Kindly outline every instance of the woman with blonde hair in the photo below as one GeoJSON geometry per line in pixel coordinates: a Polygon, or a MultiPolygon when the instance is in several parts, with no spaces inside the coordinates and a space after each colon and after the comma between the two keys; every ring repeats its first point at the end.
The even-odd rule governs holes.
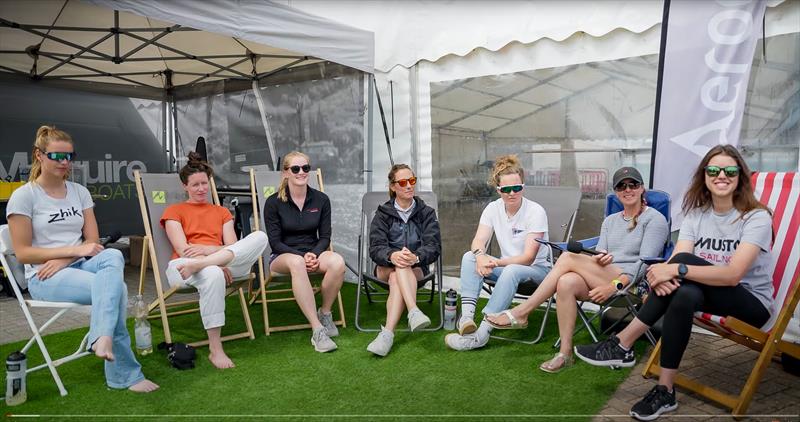
{"type": "Polygon", "coordinates": [[[265,201],[264,210],[265,224],[272,252],[269,265],[270,271],[291,275],[293,293],[296,301],[312,328],[311,342],[317,352],[329,352],[338,348],[331,338],[340,333],[333,320],[331,308],[343,284],[345,268],[344,259],[338,254],[329,250],[331,239],[331,205],[327,194],[307,186],[311,169],[309,157],[301,152],[294,151],[284,156],[282,168],[282,180],[278,190],[265,201]],[[314,293],[308,273],[324,273],[321,289],[322,295],[322,305],[317,309],[314,293]]]}
{"type": "Polygon", "coordinates": [[[445,343],[452,349],[460,351],[476,349],[486,345],[493,327],[484,320],[478,328],[474,321],[475,309],[484,278],[493,279],[496,283],[488,303],[481,311],[485,314],[500,312],[508,307],[516,293],[518,284],[526,280],[532,280],[538,284],[544,279],[551,267],[547,252],[535,239],[548,240],[548,224],[545,210],[535,202],[523,197],[524,171],[515,155],[507,155],[496,158],[489,183],[496,188],[500,198],[488,204],[484,209],[469,251],[463,254],[460,273],[461,285],[461,317],[458,323],[458,334],[450,334],[445,337],[445,343]],[[500,257],[494,257],[487,254],[486,249],[493,233],[500,248],[500,257]]]}
{"type": "Polygon", "coordinates": [[[677,407],[674,382],[678,367],[691,335],[694,313],[698,311],[733,317],[759,328],[769,320],[773,305],[773,286],[769,271],[772,231],[772,212],[757,200],[753,192],[750,170],[738,150],[731,145],[719,145],[710,149],[698,165],[683,201],[684,217],[675,249],[669,263],[651,265],[646,274],[652,291],[639,313],[625,329],[605,340],[589,345],[575,346],[575,355],[594,366],[634,366],[633,343],[663,315],[660,363],[661,367],[658,382],[630,411],[630,415],[639,420],[653,420],[677,407]]]}
{"type": "Polygon", "coordinates": [[[386,325],[382,327],[376,339],[368,345],[367,350],[379,356],[386,356],[392,348],[394,337],[394,330],[402,314],[404,308],[408,310],[407,316],[409,328],[413,332],[427,327],[431,321],[416,305],[416,291],[420,287],[418,280],[422,279],[429,265],[436,261],[441,253],[441,236],[435,210],[429,206],[420,198],[414,195],[417,179],[410,167],[405,164],[394,164],[388,174],[389,184],[389,200],[379,206],[372,221],[369,234],[369,252],[371,259],[377,264],[375,277],[388,283],[389,295],[386,304],[387,310],[386,325]]]}
{"type": "Polygon", "coordinates": [[[67,133],[51,126],[41,126],[37,132],[32,154],[32,163],[29,182],[14,192],[8,202],[6,212],[14,251],[19,261],[25,264],[25,274],[32,299],[57,302],[75,302],[92,306],[88,344],[94,354],[104,360],[106,384],[115,389],[127,388],[136,392],[149,392],[157,389],[158,385],[146,379],[131,349],[130,338],[126,325],[127,289],[123,276],[124,260],[119,250],[105,249],[99,242],[98,228],[91,196],[85,187],[67,180],[71,162],[75,157],[73,141],[67,133]]]}

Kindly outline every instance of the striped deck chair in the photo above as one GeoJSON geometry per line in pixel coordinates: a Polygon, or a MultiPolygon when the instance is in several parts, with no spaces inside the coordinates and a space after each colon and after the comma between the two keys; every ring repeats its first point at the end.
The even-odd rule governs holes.
{"type": "MultiPolygon", "coordinates": [[[[800,298],[798,282],[800,253],[800,208],[797,203],[800,192],[800,175],[793,173],[753,173],[752,180],[756,197],[773,211],[773,223],[774,241],[772,251],[772,259],[775,306],[770,320],[761,328],[755,327],[729,316],[719,316],[699,312],[695,314],[695,324],[726,338],[760,352],[756,363],[738,397],[730,395],[678,374],[675,380],[676,384],[731,409],[734,416],[744,415],[770,361],[783,352],[800,360],[800,345],[788,342],[783,337],[788,325],[799,323],[791,318],[800,298]]],[[[643,372],[643,376],[657,375],[661,372],[658,363],[661,345],[660,341],[651,355],[643,372]]]]}

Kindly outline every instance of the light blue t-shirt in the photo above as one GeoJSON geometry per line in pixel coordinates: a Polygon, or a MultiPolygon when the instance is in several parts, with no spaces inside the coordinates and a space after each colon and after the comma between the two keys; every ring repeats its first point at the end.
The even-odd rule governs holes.
{"type": "MultiPolygon", "coordinates": [[[[13,214],[23,215],[31,218],[32,228],[32,239],[31,246],[39,248],[47,248],[64,247],[80,245],[83,241],[84,211],[94,206],[90,193],[84,186],[66,180],[66,198],[59,199],[51,197],[37,184],[32,182],[26,184],[14,191],[7,204],[6,213],[7,218],[13,214]]],[[[25,276],[28,280],[35,275],[42,264],[25,264],[25,276]]]]}

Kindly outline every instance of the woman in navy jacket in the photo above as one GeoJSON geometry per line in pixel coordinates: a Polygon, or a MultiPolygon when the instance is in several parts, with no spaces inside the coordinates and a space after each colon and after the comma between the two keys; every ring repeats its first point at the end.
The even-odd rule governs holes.
{"type": "Polygon", "coordinates": [[[395,328],[402,314],[404,307],[408,309],[408,321],[411,331],[417,331],[430,325],[430,320],[416,305],[416,294],[418,282],[423,276],[428,265],[436,261],[441,253],[441,236],[435,210],[423,202],[421,198],[414,196],[415,185],[417,180],[411,168],[405,164],[395,164],[388,174],[390,199],[379,207],[371,223],[369,255],[376,264],[376,277],[389,283],[386,324],[373,342],[368,345],[367,350],[379,356],[386,356],[392,347],[395,328]]]}

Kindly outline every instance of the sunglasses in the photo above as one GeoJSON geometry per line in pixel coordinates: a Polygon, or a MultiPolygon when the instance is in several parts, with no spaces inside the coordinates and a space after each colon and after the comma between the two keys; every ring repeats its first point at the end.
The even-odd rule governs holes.
{"type": "Polygon", "coordinates": [[[71,162],[75,157],[75,152],[47,152],[41,151],[48,159],[59,162],[65,160],[71,162]]]}
{"type": "Polygon", "coordinates": [[[310,164],[306,164],[301,166],[297,165],[291,166],[289,168],[293,174],[299,174],[301,170],[305,173],[309,173],[311,169],[310,164]]]}
{"type": "Polygon", "coordinates": [[[392,182],[393,184],[397,184],[402,187],[406,187],[408,185],[414,186],[417,182],[417,178],[415,177],[409,177],[411,178],[397,180],[392,182]]]}
{"type": "Polygon", "coordinates": [[[714,166],[706,166],[705,171],[706,175],[710,177],[717,177],[723,170],[727,177],[733,178],[739,176],[740,167],[736,166],[728,166],[724,167],[714,166]]]}
{"type": "Polygon", "coordinates": [[[623,192],[627,189],[633,190],[638,189],[641,185],[641,183],[637,182],[622,182],[615,186],[615,191],[619,192],[623,192]]]}
{"type": "Polygon", "coordinates": [[[511,194],[509,193],[513,192],[517,193],[523,190],[524,186],[521,184],[517,184],[515,185],[499,186],[497,189],[501,192],[507,194],[511,194]]]}

